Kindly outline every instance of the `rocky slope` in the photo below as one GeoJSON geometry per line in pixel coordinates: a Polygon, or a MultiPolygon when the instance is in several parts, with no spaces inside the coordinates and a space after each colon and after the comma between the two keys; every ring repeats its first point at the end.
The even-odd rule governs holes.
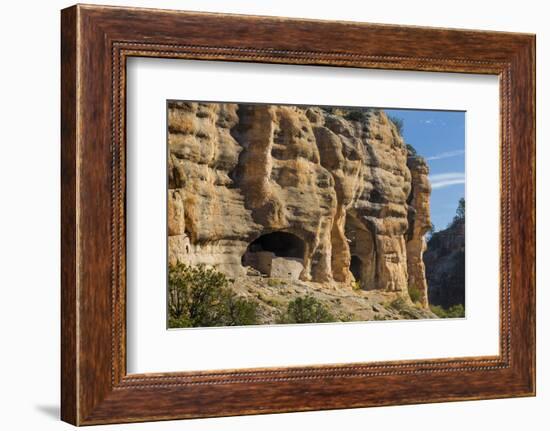
{"type": "Polygon", "coordinates": [[[345,286],[340,283],[319,283],[308,281],[295,280],[291,281],[277,278],[249,277],[239,277],[231,282],[231,288],[241,297],[254,301],[258,304],[258,316],[259,324],[269,324],[278,323],[287,310],[289,302],[298,298],[313,297],[330,311],[336,321],[344,322],[353,321],[392,320],[404,320],[434,318],[436,317],[430,310],[425,308],[419,303],[412,304],[394,293],[377,290],[352,289],[351,286],[345,286]]]}
{"type": "Polygon", "coordinates": [[[430,227],[429,206],[430,189],[427,166],[422,158],[410,155],[395,126],[382,110],[366,110],[266,105],[171,102],[169,106],[168,221],[169,261],[212,265],[235,279],[246,277],[248,269],[246,263],[263,259],[266,252],[293,262],[292,272],[298,267],[300,283],[349,286],[354,284],[367,291],[390,292],[395,297],[409,298],[409,287],[419,291],[422,305],[427,306],[427,287],[423,264],[424,235],[430,227]],[[276,237],[284,234],[296,239],[292,250],[283,250],[276,237]]]}

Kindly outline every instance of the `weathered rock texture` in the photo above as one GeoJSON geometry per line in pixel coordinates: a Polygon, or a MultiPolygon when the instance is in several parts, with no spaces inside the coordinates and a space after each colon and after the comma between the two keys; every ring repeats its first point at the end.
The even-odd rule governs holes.
{"type": "Polygon", "coordinates": [[[299,278],[304,281],[342,283],[358,282],[363,289],[389,291],[408,299],[408,287],[422,291],[422,302],[426,305],[426,282],[422,257],[425,246],[423,237],[430,225],[429,210],[430,189],[426,163],[419,157],[409,157],[407,149],[395,126],[381,110],[352,110],[348,109],[265,105],[172,102],[169,106],[169,182],[168,205],[169,262],[207,263],[234,277],[247,275],[241,260],[251,243],[263,235],[281,231],[293,235],[303,244],[300,259],[303,268],[299,278]]]}
{"type": "Polygon", "coordinates": [[[425,267],[423,259],[423,255],[427,247],[425,235],[431,228],[430,211],[430,201],[431,187],[428,177],[428,167],[424,159],[416,155],[411,154],[408,159],[407,164],[412,176],[412,189],[409,197],[408,216],[409,226],[407,234],[407,260],[409,291],[416,290],[420,297],[421,304],[426,307],[429,305],[428,296],[428,291],[425,267]]]}
{"type": "Polygon", "coordinates": [[[426,274],[429,286],[429,300],[430,304],[443,306],[444,308],[448,308],[454,305],[465,305],[465,226],[464,219],[455,218],[455,219],[448,228],[434,233],[429,242],[427,251],[423,258],[426,265],[426,274]]]}

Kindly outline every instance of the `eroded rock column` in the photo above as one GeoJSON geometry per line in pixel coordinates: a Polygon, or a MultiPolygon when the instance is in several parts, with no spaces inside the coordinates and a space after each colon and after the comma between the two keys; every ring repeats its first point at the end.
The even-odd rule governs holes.
{"type": "Polygon", "coordinates": [[[420,302],[424,307],[428,307],[428,289],[423,258],[423,254],[426,249],[426,244],[425,235],[431,227],[430,210],[430,202],[431,186],[428,177],[429,169],[424,159],[417,156],[411,155],[408,159],[407,163],[411,173],[412,190],[409,199],[409,207],[408,211],[409,227],[407,234],[407,254],[408,282],[409,290],[417,292],[420,296],[420,302]]]}

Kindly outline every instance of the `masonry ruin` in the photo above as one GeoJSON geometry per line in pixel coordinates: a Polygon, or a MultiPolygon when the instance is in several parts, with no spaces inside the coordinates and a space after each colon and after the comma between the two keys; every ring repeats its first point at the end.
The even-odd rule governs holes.
{"type": "Polygon", "coordinates": [[[295,279],[299,279],[304,269],[304,242],[294,234],[278,231],[263,235],[251,242],[242,258],[242,265],[246,267],[250,267],[254,269],[264,276],[276,278],[295,279]]]}

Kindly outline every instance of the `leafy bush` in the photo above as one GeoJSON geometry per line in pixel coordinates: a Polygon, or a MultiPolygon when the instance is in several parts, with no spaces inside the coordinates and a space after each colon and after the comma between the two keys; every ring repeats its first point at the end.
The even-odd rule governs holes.
{"type": "Polygon", "coordinates": [[[243,298],[238,297],[234,294],[232,294],[226,304],[227,313],[226,324],[228,326],[234,326],[253,325],[258,324],[258,306],[256,302],[247,300],[243,298]]]}
{"type": "Polygon", "coordinates": [[[283,286],[287,284],[284,280],[282,280],[275,278],[268,278],[267,282],[268,286],[272,287],[276,287],[283,286]]]}
{"type": "Polygon", "coordinates": [[[387,306],[397,311],[401,311],[407,308],[407,304],[405,300],[403,298],[399,297],[390,302],[391,303],[387,306]]]}
{"type": "Polygon", "coordinates": [[[451,308],[446,309],[441,306],[435,305],[430,306],[431,311],[439,317],[442,318],[461,318],[465,317],[465,310],[463,304],[458,304],[450,307],[451,308]]]}
{"type": "Polygon", "coordinates": [[[412,145],[408,144],[406,144],[406,147],[410,156],[415,156],[417,155],[417,151],[416,150],[412,145]]]}
{"type": "Polygon", "coordinates": [[[228,286],[229,282],[225,275],[211,268],[207,268],[203,265],[192,266],[179,263],[169,267],[169,288],[168,323],[169,327],[197,327],[251,325],[258,323],[257,303],[237,296],[228,286]]]}
{"type": "MultiPolygon", "coordinates": [[[[389,120],[394,124],[400,136],[403,136],[404,128],[404,122],[401,118],[393,116],[388,116],[389,120]]],[[[416,150],[415,153],[413,154],[416,154],[416,150]]]]}
{"type": "Polygon", "coordinates": [[[359,109],[355,110],[349,110],[345,116],[346,119],[352,121],[359,121],[361,122],[365,120],[366,114],[365,112],[359,109]]]}
{"type": "Polygon", "coordinates": [[[259,291],[256,295],[256,296],[261,303],[264,303],[272,307],[280,308],[282,304],[281,303],[280,301],[275,298],[266,296],[260,292],[259,291]]]}
{"type": "Polygon", "coordinates": [[[299,297],[289,302],[286,312],[280,319],[280,323],[324,323],[337,321],[337,319],[333,316],[325,305],[310,295],[306,295],[305,297],[299,297]]]}
{"type": "Polygon", "coordinates": [[[343,312],[343,313],[340,314],[338,318],[338,321],[343,322],[351,322],[360,320],[362,320],[355,315],[356,314],[343,312]]]}
{"type": "Polygon", "coordinates": [[[414,303],[418,303],[421,301],[422,297],[422,293],[419,288],[413,287],[409,287],[408,291],[410,298],[414,303]]]}

